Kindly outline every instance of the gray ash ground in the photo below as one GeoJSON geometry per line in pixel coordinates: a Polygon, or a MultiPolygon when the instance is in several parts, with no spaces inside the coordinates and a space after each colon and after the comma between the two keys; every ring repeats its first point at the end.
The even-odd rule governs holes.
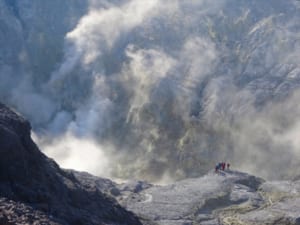
{"type": "Polygon", "coordinates": [[[156,185],[150,184],[144,181],[131,181],[122,184],[118,184],[84,173],[74,172],[74,175],[83,183],[87,185],[92,186],[115,197],[127,209],[137,214],[145,225],[193,225],[197,224],[204,225],[254,225],[273,224],[284,225],[288,224],[295,225],[300,224],[300,180],[288,181],[276,181],[270,182],[248,174],[236,171],[228,170],[217,174],[213,171],[202,177],[182,180],[168,185],[156,185]]]}

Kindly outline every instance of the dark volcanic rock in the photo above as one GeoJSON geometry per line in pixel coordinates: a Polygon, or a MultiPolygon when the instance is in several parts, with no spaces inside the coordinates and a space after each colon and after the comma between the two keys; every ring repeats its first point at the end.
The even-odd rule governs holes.
{"type": "Polygon", "coordinates": [[[3,225],[24,224],[38,224],[57,225],[64,224],[64,222],[56,219],[44,212],[37,210],[34,208],[26,204],[9,200],[5,198],[0,198],[0,224],[3,225]]]}
{"type": "Polygon", "coordinates": [[[44,224],[126,224],[138,225],[142,223],[131,213],[122,208],[116,201],[96,189],[87,188],[79,182],[71,171],[67,171],[61,170],[57,164],[42,153],[31,139],[30,132],[31,127],[28,121],[10,110],[5,105],[0,104],[0,195],[1,199],[0,204],[0,220],[1,224],[5,224],[28,223],[33,224],[39,217],[54,222],[45,222],[44,224]],[[15,213],[19,211],[20,217],[15,213]]]}

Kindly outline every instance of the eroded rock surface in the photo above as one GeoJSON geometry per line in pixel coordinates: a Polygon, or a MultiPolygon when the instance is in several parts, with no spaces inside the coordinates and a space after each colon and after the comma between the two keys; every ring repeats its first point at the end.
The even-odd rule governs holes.
{"type": "Polygon", "coordinates": [[[193,225],[197,224],[204,225],[231,225],[235,224],[239,225],[288,224],[300,224],[300,181],[285,181],[269,182],[257,177],[241,172],[228,170],[217,174],[212,171],[205,176],[197,178],[183,180],[164,186],[158,185],[154,185],[141,181],[131,181],[122,184],[118,184],[108,181],[103,185],[102,179],[88,174],[84,176],[75,171],[74,175],[82,182],[109,194],[113,188],[118,194],[114,196],[123,206],[137,214],[145,225],[193,225]]]}
{"type": "Polygon", "coordinates": [[[144,218],[145,224],[173,225],[206,224],[216,225],[223,224],[300,224],[300,182],[283,181],[275,182],[266,182],[262,179],[243,173],[235,171],[227,171],[217,174],[212,172],[201,178],[189,179],[181,181],[165,186],[153,186],[141,191],[137,193],[133,193],[126,198],[120,201],[125,207],[134,212],[142,218],[144,218]]]}
{"type": "Polygon", "coordinates": [[[188,179],[165,186],[155,186],[130,196],[122,201],[122,204],[142,217],[159,224],[167,225],[176,224],[180,225],[193,224],[201,224],[205,222],[209,222],[213,224],[218,224],[222,219],[221,215],[223,210],[233,206],[247,204],[249,208],[259,208],[263,203],[263,198],[256,190],[263,180],[243,173],[228,171],[223,173],[217,174],[212,173],[200,178],[188,179]]]}

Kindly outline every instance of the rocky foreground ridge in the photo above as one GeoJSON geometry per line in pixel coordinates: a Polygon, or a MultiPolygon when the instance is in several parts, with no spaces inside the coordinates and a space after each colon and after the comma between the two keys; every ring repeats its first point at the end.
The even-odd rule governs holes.
{"type": "Polygon", "coordinates": [[[0,225],[21,224],[54,224],[91,225],[95,224],[123,225],[137,225],[141,224],[136,216],[123,208],[113,199],[102,193],[96,188],[85,188],[72,173],[61,169],[54,161],[46,157],[38,148],[32,140],[30,136],[30,123],[0,103],[0,225]]]}
{"type": "Polygon", "coordinates": [[[21,117],[0,103],[0,224],[50,224],[54,225],[63,224],[81,225],[79,224],[140,225],[230,225],[262,224],[295,225],[300,224],[300,180],[269,182],[257,177],[248,174],[235,171],[226,171],[218,173],[211,172],[200,178],[187,179],[167,185],[155,185],[140,181],[131,181],[122,184],[118,184],[110,180],[93,176],[87,173],[61,169],[55,162],[41,153],[30,137],[30,124],[21,117]]]}

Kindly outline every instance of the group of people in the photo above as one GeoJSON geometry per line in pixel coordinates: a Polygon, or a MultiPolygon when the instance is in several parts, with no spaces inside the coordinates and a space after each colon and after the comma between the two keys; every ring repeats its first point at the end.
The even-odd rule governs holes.
{"type": "Polygon", "coordinates": [[[228,171],[230,168],[230,164],[225,162],[220,162],[216,164],[215,168],[215,172],[218,172],[220,170],[224,171],[226,168],[226,166],[228,171]]]}

